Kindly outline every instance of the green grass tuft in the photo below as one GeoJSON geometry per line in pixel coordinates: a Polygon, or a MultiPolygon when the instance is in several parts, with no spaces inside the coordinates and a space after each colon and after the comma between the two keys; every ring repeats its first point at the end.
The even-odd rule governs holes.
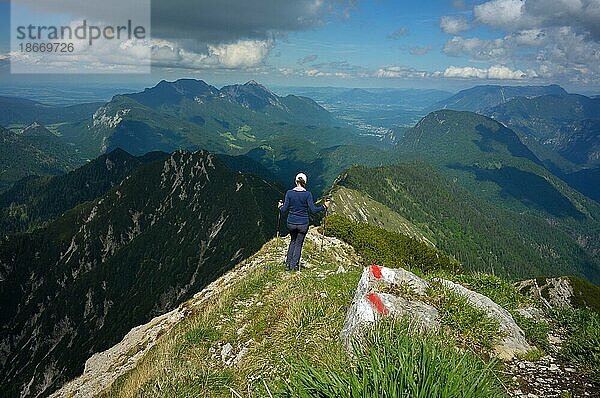
{"type": "Polygon", "coordinates": [[[335,364],[323,365],[303,360],[293,363],[290,380],[281,384],[275,396],[304,398],[315,397],[355,398],[386,397],[461,397],[465,398],[476,397],[480,398],[505,396],[500,384],[493,372],[496,362],[486,363],[473,354],[460,352],[441,343],[443,337],[436,335],[415,333],[406,322],[383,322],[366,334],[362,343],[354,345],[354,356],[349,365],[346,357],[340,357],[335,364]]]}
{"type": "Polygon", "coordinates": [[[517,358],[528,361],[533,362],[537,361],[538,360],[545,355],[545,351],[538,349],[533,349],[521,354],[517,354],[517,358]]]}
{"type": "Polygon", "coordinates": [[[197,328],[189,330],[185,333],[184,338],[187,343],[194,344],[203,344],[216,342],[221,337],[221,333],[213,328],[203,325],[202,325],[197,328]]]}
{"type": "Polygon", "coordinates": [[[455,337],[459,345],[474,351],[478,351],[489,352],[501,336],[499,330],[499,324],[496,319],[488,317],[485,311],[476,308],[469,304],[466,298],[444,287],[439,284],[433,283],[428,292],[433,305],[438,309],[442,325],[446,326],[455,337]]]}
{"type": "Polygon", "coordinates": [[[511,314],[516,322],[523,331],[528,341],[539,349],[547,351],[551,348],[548,339],[548,334],[550,330],[550,326],[547,321],[528,318],[515,311],[511,311],[511,314]]]}

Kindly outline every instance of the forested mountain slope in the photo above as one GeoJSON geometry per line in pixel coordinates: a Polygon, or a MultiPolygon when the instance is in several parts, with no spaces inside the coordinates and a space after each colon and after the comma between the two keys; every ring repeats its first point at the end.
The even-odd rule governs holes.
{"type": "Polygon", "coordinates": [[[432,244],[461,261],[469,269],[499,274],[512,278],[520,278],[548,275],[577,274],[597,283],[600,279],[600,264],[597,251],[593,253],[593,247],[584,247],[577,236],[571,236],[557,222],[531,214],[515,212],[490,203],[478,197],[426,163],[406,163],[378,168],[354,167],[347,171],[337,182],[332,191],[336,211],[359,221],[377,224],[398,232],[410,234],[432,244]],[[365,205],[356,207],[343,204],[355,201],[361,203],[361,195],[369,197],[372,203],[362,201],[365,205]],[[388,220],[399,218],[405,221],[390,225],[388,220]],[[350,196],[344,199],[339,196],[350,196]]]}
{"type": "Polygon", "coordinates": [[[66,174],[55,176],[31,176],[18,181],[6,192],[0,194],[0,235],[20,232],[39,227],[59,216],[66,211],[83,202],[93,200],[103,195],[110,189],[118,184],[136,168],[149,162],[167,157],[166,153],[154,152],[138,157],[133,156],[122,150],[117,149],[96,159],[85,165],[66,174]]]}
{"type": "Polygon", "coordinates": [[[163,160],[158,160],[137,168],[119,184],[98,199],[79,205],[44,228],[30,233],[13,235],[0,240],[0,350],[0,396],[44,396],[82,370],[84,362],[91,354],[115,344],[132,327],[168,310],[187,299],[241,260],[257,251],[275,233],[276,218],[275,206],[282,193],[259,177],[233,172],[212,154],[202,151],[194,153],[179,151],[163,160]]]}

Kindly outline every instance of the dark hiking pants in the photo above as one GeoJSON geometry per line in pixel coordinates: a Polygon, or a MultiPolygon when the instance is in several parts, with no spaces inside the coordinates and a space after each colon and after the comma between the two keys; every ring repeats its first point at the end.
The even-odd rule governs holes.
{"type": "Polygon", "coordinates": [[[299,266],[301,255],[303,243],[306,235],[308,231],[308,224],[300,225],[291,224],[287,224],[291,239],[287,254],[286,263],[287,269],[292,270],[299,270],[299,266]]]}

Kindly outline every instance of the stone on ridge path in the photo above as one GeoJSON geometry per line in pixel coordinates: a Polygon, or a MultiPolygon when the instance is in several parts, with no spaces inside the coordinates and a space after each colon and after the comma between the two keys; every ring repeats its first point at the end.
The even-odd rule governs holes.
{"type": "Polygon", "coordinates": [[[364,329],[372,325],[383,316],[390,316],[394,318],[401,318],[405,317],[414,322],[415,326],[424,329],[434,329],[439,327],[438,312],[434,307],[421,301],[406,298],[380,291],[384,288],[394,285],[399,286],[405,285],[413,296],[423,296],[426,292],[428,285],[426,281],[412,273],[403,269],[392,269],[373,265],[364,269],[340,335],[347,349],[351,349],[352,340],[360,336],[364,329]]]}

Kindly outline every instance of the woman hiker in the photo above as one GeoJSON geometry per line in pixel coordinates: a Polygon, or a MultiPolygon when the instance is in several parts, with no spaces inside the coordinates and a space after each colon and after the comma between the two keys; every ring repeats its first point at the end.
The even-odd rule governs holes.
{"type": "Polygon", "coordinates": [[[304,173],[298,173],[295,179],[296,186],[292,189],[287,191],[284,202],[279,201],[278,207],[281,213],[288,212],[287,225],[291,238],[289,247],[287,252],[286,265],[286,270],[299,270],[301,254],[304,239],[308,231],[309,223],[309,211],[314,214],[324,210],[330,206],[330,201],[326,200],[324,205],[319,206],[315,206],[312,194],[306,190],[307,178],[304,173]]]}

